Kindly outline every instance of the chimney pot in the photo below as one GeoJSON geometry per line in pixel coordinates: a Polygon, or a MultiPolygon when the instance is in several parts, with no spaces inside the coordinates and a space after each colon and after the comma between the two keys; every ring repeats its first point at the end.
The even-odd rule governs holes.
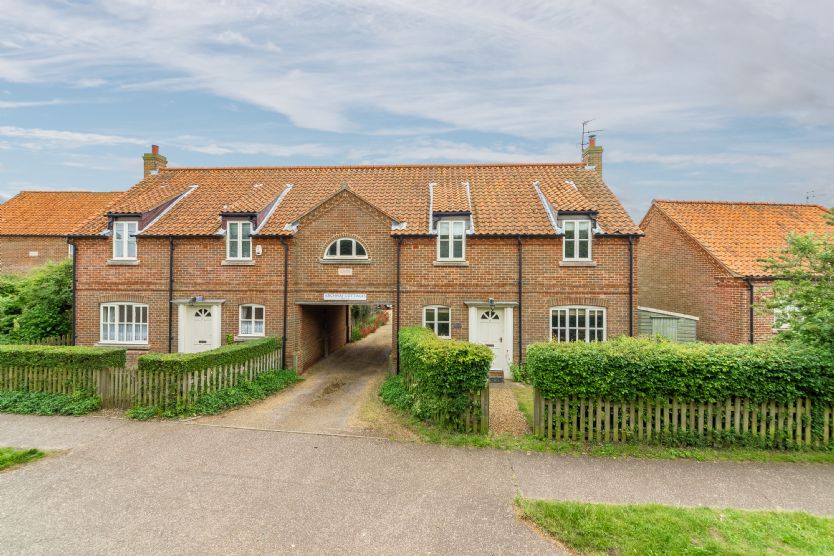
{"type": "Polygon", "coordinates": [[[595,134],[591,134],[590,136],[589,134],[589,147],[595,147],[596,145],[596,136],[595,134]]]}
{"type": "Polygon", "coordinates": [[[157,145],[152,145],[151,148],[152,154],[157,155],[159,154],[159,146],[157,145]]]}

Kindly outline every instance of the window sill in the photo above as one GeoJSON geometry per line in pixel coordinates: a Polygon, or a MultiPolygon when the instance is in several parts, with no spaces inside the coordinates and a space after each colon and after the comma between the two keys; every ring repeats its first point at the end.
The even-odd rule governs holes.
{"type": "Polygon", "coordinates": [[[263,335],[238,335],[234,337],[234,342],[243,342],[263,339],[267,336],[263,335]]]}
{"type": "Polygon", "coordinates": [[[221,266],[255,266],[255,260],[234,260],[226,259],[221,262],[221,266]]]}
{"type": "Polygon", "coordinates": [[[324,259],[322,258],[317,261],[321,264],[349,265],[358,264],[370,264],[373,262],[369,259],[324,259]]]}
{"type": "Polygon", "coordinates": [[[433,266],[440,267],[468,267],[470,262],[466,261],[455,261],[437,260],[433,262],[433,266]]]}
{"type": "Polygon", "coordinates": [[[141,344],[119,343],[101,342],[95,343],[95,347],[100,347],[119,348],[126,349],[130,351],[149,351],[150,349],[149,344],[141,344]]]}
{"type": "Polygon", "coordinates": [[[598,262],[594,261],[567,261],[563,260],[558,264],[562,267],[596,267],[598,262]]]}
{"type": "Polygon", "coordinates": [[[140,261],[137,259],[110,259],[106,261],[106,265],[111,266],[136,266],[140,264],[140,261]]]}

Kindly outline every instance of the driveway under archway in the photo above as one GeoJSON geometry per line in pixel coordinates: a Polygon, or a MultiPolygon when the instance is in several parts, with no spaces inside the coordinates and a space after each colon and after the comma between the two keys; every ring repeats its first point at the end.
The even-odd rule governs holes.
{"type": "Polygon", "coordinates": [[[313,365],[304,373],[302,382],[261,402],[221,415],[198,418],[198,423],[277,430],[361,435],[367,432],[358,420],[358,413],[364,402],[371,396],[375,395],[382,376],[389,372],[389,359],[392,343],[392,327],[390,323],[381,327],[365,339],[349,344],[313,365]]]}

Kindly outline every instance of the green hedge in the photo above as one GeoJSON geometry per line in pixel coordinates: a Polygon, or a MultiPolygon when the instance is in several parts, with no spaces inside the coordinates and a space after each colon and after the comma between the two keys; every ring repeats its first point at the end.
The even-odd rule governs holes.
{"type": "Polygon", "coordinates": [[[777,344],[745,345],[693,343],[681,344],[653,339],[621,337],[607,342],[540,343],[529,345],[524,372],[530,383],[547,399],[564,399],[572,396],[627,401],[642,397],[653,398],[666,397],[699,402],[721,402],[733,397],[747,398],[755,402],[770,401],[785,403],[806,397],[826,403],[834,403],[834,357],[829,353],[815,349],[777,344]]]}
{"type": "Polygon", "coordinates": [[[139,369],[147,371],[172,373],[176,374],[228,365],[240,364],[250,359],[271,353],[280,348],[280,341],[273,337],[267,337],[262,339],[230,344],[208,351],[196,353],[179,353],[161,354],[153,353],[140,356],[138,360],[139,369]]]}
{"type": "Polygon", "coordinates": [[[471,399],[472,394],[486,387],[493,354],[488,347],[467,342],[438,339],[431,330],[423,327],[410,327],[399,330],[399,343],[400,369],[412,393],[412,413],[420,418],[433,419],[439,424],[457,426],[466,412],[475,408],[471,399]]]}
{"type": "Polygon", "coordinates": [[[126,360],[126,349],[117,348],[70,346],[5,345],[0,345],[0,367],[40,367],[84,370],[110,368],[120,368],[125,366],[126,360]]]}

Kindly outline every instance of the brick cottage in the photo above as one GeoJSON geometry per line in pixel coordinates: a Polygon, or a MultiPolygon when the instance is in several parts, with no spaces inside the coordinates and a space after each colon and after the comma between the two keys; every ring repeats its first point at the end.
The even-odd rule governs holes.
{"type": "Polygon", "coordinates": [[[268,334],[284,338],[286,364],[302,369],[348,342],[350,304],[393,305],[394,343],[400,326],[426,325],[445,338],[466,339],[490,345],[495,352],[494,369],[507,373],[530,342],[546,340],[595,340],[633,332],[636,309],[635,245],[641,233],[601,178],[601,147],[591,143],[581,164],[494,164],[220,168],[169,168],[155,146],[145,157],[145,177],[102,214],[86,223],[75,232],[76,304],[76,342],[81,345],[126,345],[132,351],[187,352],[219,347],[231,334],[239,341],[268,334]]]}
{"type": "Polygon", "coordinates": [[[831,233],[831,227],[826,224],[827,209],[817,205],[729,202],[685,201],[657,201],[653,203],[640,225],[645,232],[639,252],[639,285],[641,292],[640,305],[698,317],[696,331],[697,339],[710,342],[753,343],[766,341],[777,333],[772,312],[760,307],[762,300],[772,295],[772,282],[776,277],[766,270],[762,260],[775,255],[784,247],[788,233],[831,233]]]}

